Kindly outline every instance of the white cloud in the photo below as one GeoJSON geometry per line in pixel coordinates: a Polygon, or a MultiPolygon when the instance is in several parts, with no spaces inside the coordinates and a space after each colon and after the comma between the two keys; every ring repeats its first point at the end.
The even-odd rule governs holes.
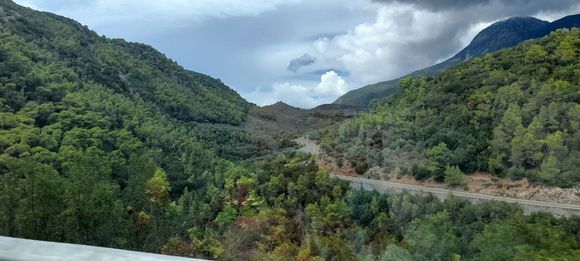
{"type": "Polygon", "coordinates": [[[570,13],[576,14],[580,12],[580,4],[577,4],[573,6],[566,10],[560,10],[542,11],[538,12],[534,17],[551,22],[552,21],[559,19],[563,17],[572,14],[570,13]]]}
{"type": "Polygon", "coordinates": [[[249,93],[242,93],[242,96],[251,101],[256,103],[261,106],[272,104],[280,101],[284,101],[290,105],[302,108],[311,108],[318,105],[331,102],[348,91],[348,85],[345,80],[334,71],[329,71],[321,75],[319,84],[293,84],[286,82],[273,84],[272,88],[265,90],[260,87],[249,93]]]}
{"type": "Polygon", "coordinates": [[[322,75],[320,83],[314,88],[314,92],[320,95],[325,96],[339,96],[345,94],[348,90],[348,86],[346,82],[336,72],[332,71],[328,71],[328,72],[322,75]]]}
{"type": "Polygon", "coordinates": [[[459,39],[462,43],[463,46],[467,46],[475,37],[478,33],[492,24],[502,19],[496,19],[496,20],[481,22],[471,25],[464,33],[464,34],[459,37],[459,39]]]}
{"type": "Polygon", "coordinates": [[[322,67],[339,69],[349,73],[349,82],[365,85],[395,78],[432,65],[447,59],[469,44],[475,35],[488,26],[497,21],[514,16],[535,16],[542,19],[553,20],[567,14],[580,12],[580,4],[571,5],[568,0],[552,5],[540,1],[522,3],[495,0],[479,5],[467,5],[459,9],[438,8],[438,9],[421,8],[403,1],[387,1],[394,3],[375,5],[376,15],[374,22],[359,24],[346,33],[332,37],[323,37],[313,42],[308,52],[316,56],[318,64],[322,67]]]}
{"type": "Polygon", "coordinates": [[[430,43],[440,39],[442,35],[449,34],[447,29],[452,21],[446,18],[444,13],[437,13],[425,10],[418,10],[408,5],[394,4],[386,6],[382,6],[378,9],[375,21],[371,23],[360,24],[347,33],[331,38],[321,38],[313,43],[313,48],[318,56],[324,57],[320,60],[328,61],[351,73],[355,81],[365,84],[372,83],[382,80],[394,78],[403,74],[432,64],[434,59],[439,58],[440,52],[435,55],[433,50],[422,50],[430,43]]]}

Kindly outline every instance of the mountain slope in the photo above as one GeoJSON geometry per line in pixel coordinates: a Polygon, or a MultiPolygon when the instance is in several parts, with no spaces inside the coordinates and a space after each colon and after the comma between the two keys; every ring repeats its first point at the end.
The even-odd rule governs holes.
{"type": "Polygon", "coordinates": [[[246,119],[250,104],[221,82],[201,74],[187,71],[149,46],[101,37],[70,19],[21,7],[10,1],[0,1],[0,235],[151,251],[158,251],[172,237],[182,235],[195,227],[206,228],[229,200],[223,188],[226,181],[235,183],[244,172],[230,160],[243,160],[263,154],[265,147],[261,137],[256,137],[239,126],[246,119]],[[188,199],[179,209],[168,204],[185,193],[188,199]],[[187,221],[178,221],[176,216],[179,211],[179,217],[187,221]],[[190,213],[205,213],[201,217],[190,213]],[[195,189],[195,195],[186,193],[195,189]]]}
{"type": "Polygon", "coordinates": [[[564,28],[580,27],[580,14],[575,14],[577,15],[570,15],[554,21],[549,24],[545,27],[535,32],[534,38],[543,37],[541,36],[547,35],[551,32],[557,30],[555,29],[564,28]]]}
{"type": "Polygon", "coordinates": [[[363,173],[370,166],[385,166],[393,170],[397,168],[405,169],[412,165],[425,166],[424,170],[414,167],[412,173],[421,177],[434,175],[436,180],[443,182],[445,167],[456,165],[466,172],[488,171],[500,176],[508,176],[515,179],[526,177],[531,181],[562,186],[574,186],[580,183],[580,124],[578,120],[580,99],[579,55],[580,51],[580,29],[574,28],[570,30],[559,30],[546,37],[524,43],[512,48],[490,54],[456,66],[433,78],[406,78],[400,82],[401,90],[396,94],[376,104],[372,110],[344,123],[323,138],[323,144],[326,149],[363,173]]]}
{"type": "Polygon", "coordinates": [[[333,102],[337,104],[354,105],[367,108],[373,100],[379,99],[393,94],[397,92],[399,81],[405,77],[432,76],[462,62],[500,49],[514,46],[526,40],[536,38],[542,37],[559,28],[570,28],[580,26],[580,15],[571,15],[555,21],[551,23],[530,17],[516,17],[494,23],[477,34],[470,44],[454,56],[443,62],[414,72],[408,75],[399,78],[370,85],[350,91],[333,102]]]}
{"type": "MultiPolygon", "coordinates": [[[[385,195],[356,190],[319,169],[311,156],[292,151],[256,158],[264,144],[262,136],[250,135],[240,123],[249,106],[253,115],[255,109],[218,81],[196,73],[185,71],[147,46],[103,38],[69,19],[20,7],[9,1],[0,1],[0,235],[60,242],[95,245],[217,260],[333,260],[464,259],[493,260],[508,256],[523,260],[538,256],[547,259],[573,260],[578,254],[578,234],[574,220],[541,215],[524,216],[518,207],[497,202],[473,204],[453,197],[443,203],[438,198],[400,194],[385,195]],[[548,244],[538,238],[550,238],[548,244]]],[[[300,115],[305,111],[280,104],[266,108],[266,113],[286,113],[300,115]]],[[[322,113],[349,112],[355,107],[330,105],[316,108],[322,113]]],[[[294,120],[273,114],[272,120],[294,120]]]]}
{"type": "Polygon", "coordinates": [[[5,1],[0,12],[2,16],[1,22],[3,29],[48,52],[56,58],[66,61],[66,66],[70,67],[82,78],[111,88],[117,93],[142,99],[158,106],[171,116],[181,120],[201,122],[238,124],[243,121],[250,105],[235,92],[219,81],[201,74],[187,71],[149,46],[143,44],[129,43],[119,39],[111,40],[99,36],[85,27],[69,19],[48,13],[39,13],[5,1]]]}
{"type": "Polygon", "coordinates": [[[454,62],[462,62],[468,60],[473,57],[480,57],[487,53],[504,48],[514,46],[530,38],[533,32],[540,30],[549,25],[549,22],[530,17],[516,17],[494,23],[477,34],[470,44],[450,59],[447,61],[454,62]]]}

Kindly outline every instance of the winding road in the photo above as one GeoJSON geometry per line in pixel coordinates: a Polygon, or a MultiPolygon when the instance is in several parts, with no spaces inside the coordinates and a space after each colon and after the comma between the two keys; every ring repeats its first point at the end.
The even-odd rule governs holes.
{"type": "MultiPolygon", "coordinates": [[[[351,187],[363,189],[371,191],[375,190],[381,193],[393,193],[408,192],[412,194],[430,194],[442,199],[452,196],[468,199],[473,202],[489,201],[490,200],[519,204],[525,213],[540,212],[546,212],[551,213],[557,216],[580,216],[580,205],[565,204],[550,202],[528,200],[508,197],[498,196],[447,189],[429,187],[392,182],[356,177],[346,176],[335,173],[330,173],[333,177],[350,182],[351,187]]],[[[295,140],[298,144],[302,145],[301,151],[312,154],[317,154],[321,151],[319,147],[316,143],[306,138],[302,137],[295,140]]]]}

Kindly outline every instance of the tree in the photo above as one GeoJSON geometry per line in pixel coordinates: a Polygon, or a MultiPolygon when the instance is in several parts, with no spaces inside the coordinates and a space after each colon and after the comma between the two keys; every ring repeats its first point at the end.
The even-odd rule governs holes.
{"type": "Polygon", "coordinates": [[[442,142],[428,150],[426,154],[429,160],[429,167],[433,174],[436,181],[441,182],[444,180],[444,172],[446,168],[451,162],[451,151],[448,149],[447,144],[442,142]]]}
{"type": "Polygon", "coordinates": [[[494,222],[485,226],[483,233],[477,235],[473,242],[473,246],[478,250],[477,260],[526,260],[538,258],[548,260],[552,259],[571,260],[580,253],[577,249],[573,250],[569,247],[579,244],[574,240],[566,240],[566,233],[562,226],[549,224],[556,222],[553,217],[541,214],[535,214],[531,216],[524,216],[520,214],[516,214],[508,219],[494,222]]]}
{"type": "Polygon", "coordinates": [[[380,260],[383,261],[409,261],[413,260],[412,255],[404,248],[398,246],[394,244],[390,244],[386,249],[385,253],[381,256],[380,260]]]}
{"type": "Polygon", "coordinates": [[[493,138],[490,142],[490,155],[488,163],[488,166],[491,172],[495,174],[502,174],[506,169],[510,167],[509,160],[511,153],[511,145],[512,140],[516,134],[516,130],[523,127],[522,125],[521,110],[517,104],[511,104],[504,113],[498,126],[493,129],[493,138]]]}
{"type": "Polygon", "coordinates": [[[439,213],[424,217],[423,219],[414,221],[411,230],[406,233],[405,237],[415,257],[419,259],[432,260],[453,260],[458,252],[459,254],[458,244],[458,240],[454,233],[449,214],[445,211],[439,213]]]}
{"type": "Polygon", "coordinates": [[[542,141],[533,136],[533,131],[529,128],[527,129],[520,126],[516,130],[515,135],[511,143],[511,155],[510,160],[512,164],[516,167],[526,169],[531,169],[535,168],[540,165],[539,162],[542,158],[543,154],[541,151],[542,145],[542,141]]]}
{"type": "Polygon", "coordinates": [[[467,182],[463,173],[457,166],[451,166],[446,169],[444,174],[445,178],[445,183],[446,183],[450,186],[464,186],[468,183],[467,182]]]}
{"type": "Polygon", "coordinates": [[[234,204],[227,204],[224,208],[217,216],[214,221],[219,227],[222,231],[225,231],[226,227],[232,223],[237,217],[238,214],[234,204]]]}
{"type": "Polygon", "coordinates": [[[530,62],[537,62],[541,61],[545,58],[547,57],[548,53],[544,48],[543,46],[536,44],[532,44],[534,45],[531,45],[526,53],[526,59],[530,62]]]}
{"type": "Polygon", "coordinates": [[[167,177],[165,173],[162,169],[157,169],[154,174],[153,177],[146,182],[147,194],[149,194],[151,202],[157,205],[166,205],[169,203],[170,199],[169,193],[171,189],[169,182],[167,181],[167,177]]]}

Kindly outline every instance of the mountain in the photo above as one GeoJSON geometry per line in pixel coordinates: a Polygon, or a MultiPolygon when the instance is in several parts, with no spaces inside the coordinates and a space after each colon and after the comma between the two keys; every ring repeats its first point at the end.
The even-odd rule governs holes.
{"type": "Polygon", "coordinates": [[[491,52],[505,48],[514,46],[526,40],[542,37],[559,28],[570,28],[580,26],[580,14],[565,17],[550,23],[545,21],[530,17],[516,17],[494,23],[477,34],[470,44],[454,56],[443,62],[414,72],[399,78],[370,85],[350,91],[337,99],[334,103],[337,104],[356,105],[364,108],[369,106],[373,100],[392,95],[397,92],[399,80],[408,77],[433,76],[457,64],[485,54],[491,52]]]}
{"type": "Polygon", "coordinates": [[[504,48],[514,46],[534,36],[534,32],[541,30],[549,25],[549,22],[530,17],[516,17],[494,23],[476,35],[469,45],[454,56],[444,62],[454,64],[469,60],[474,57],[480,57],[487,53],[495,51],[504,48]]]}
{"type": "Polygon", "coordinates": [[[351,106],[332,104],[326,104],[310,109],[302,109],[294,107],[282,102],[278,102],[271,105],[251,109],[249,115],[248,120],[244,123],[244,127],[255,132],[266,133],[286,140],[294,137],[303,135],[310,131],[331,125],[354,116],[359,110],[359,108],[351,106]]]}
{"type": "MultiPolygon", "coordinates": [[[[107,39],[69,19],[48,13],[38,13],[31,10],[19,7],[9,1],[3,1],[1,22],[4,33],[16,36],[55,59],[63,60],[66,67],[73,68],[74,72],[84,80],[93,82],[107,87],[116,93],[129,97],[138,98],[155,105],[171,116],[177,119],[187,121],[215,123],[240,124],[244,119],[250,105],[234,91],[219,81],[198,73],[187,71],[149,46],[142,44],[126,42],[120,39],[107,39]]],[[[18,103],[17,108],[24,105],[18,103]]]]}
{"type": "MultiPolygon", "coordinates": [[[[559,219],[543,213],[526,216],[517,205],[489,201],[475,204],[455,197],[442,201],[432,196],[401,194],[381,194],[353,188],[318,167],[315,157],[272,143],[278,142],[262,126],[300,131],[303,115],[317,124],[331,123],[354,114],[357,107],[340,105],[325,105],[312,110],[303,110],[280,103],[261,108],[251,105],[217,79],[186,70],[147,45],[106,38],[67,18],[36,11],[2,0],[0,4],[0,233],[6,245],[16,241],[12,237],[110,247],[215,260],[494,260],[510,257],[517,259],[575,260],[579,253],[578,222],[570,218],[559,219]]],[[[567,142],[578,135],[578,110],[570,100],[567,82],[577,84],[577,47],[577,34],[559,34],[557,38],[538,43],[527,51],[530,60],[523,75],[509,62],[521,62],[519,57],[483,58],[487,65],[455,73],[475,78],[446,82],[453,74],[438,79],[445,84],[429,99],[405,111],[434,106],[453,109],[440,103],[454,104],[452,93],[440,93],[441,88],[461,93],[480,83],[489,88],[518,76],[517,81],[498,91],[497,97],[505,99],[527,98],[528,92],[517,92],[517,88],[529,87],[533,91],[543,83],[537,103],[547,107],[541,122],[551,132],[565,128],[570,129],[539,143],[551,146],[547,153],[569,154],[571,159],[579,159],[570,146],[560,146],[560,138],[567,142]],[[498,69],[479,77],[479,72],[489,67],[498,69]],[[526,75],[537,78],[537,82],[527,82],[526,75]],[[545,82],[545,77],[557,79],[556,83],[545,82]],[[573,120],[562,122],[570,114],[573,120]],[[568,59],[552,59],[561,55],[568,59]]],[[[446,119],[436,118],[403,133],[422,135],[436,128],[446,129],[451,122],[465,127],[463,109],[444,113],[446,119]]],[[[479,125],[489,124],[488,103],[504,106],[514,100],[490,100],[495,90],[485,90],[472,96],[467,104],[478,108],[479,125]]],[[[548,154],[544,170],[559,177],[569,172],[548,154]]],[[[346,146],[357,142],[379,146],[373,132],[343,141],[346,146]]],[[[341,125],[335,136],[329,131],[324,140],[351,134],[353,130],[341,125]]],[[[419,85],[407,80],[400,95],[425,93],[410,91],[419,85]]],[[[520,146],[515,151],[530,161],[529,148],[520,146]]],[[[528,127],[534,136],[545,129],[528,127]]],[[[355,145],[349,155],[356,155],[362,146],[355,145]]],[[[471,138],[466,131],[468,144],[480,149],[471,138]]],[[[354,131],[368,130],[371,124],[363,124],[354,131]]],[[[399,106],[413,103],[412,95],[399,106]]],[[[413,116],[403,113],[402,124],[413,116]]],[[[294,145],[290,140],[279,142],[284,146],[294,145]]],[[[424,109],[417,116],[431,116],[424,109]]],[[[375,159],[387,150],[370,155],[375,159]]],[[[535,108],[528,103],[521,111],[535,108]]],[[[522,118],[522,124],[528,125],[528,118],[522,118]]],[[[525,144],[532,140],[525,133],[525,144]]],[[[124,7],[112,4],[112,10],[124,7]]],[[[13,256],[0,257],[12,261],[13,256]]]]}
{"type": "Polygon", "coordinates": [[[225,171],[233,183],[245,172],[236,171],[236,162],[269,153],[269,146],[260,135],[249,132],[241,127],[253,106],[220,81],[199,73],[188,71],[147,45],[102,37],[71,19],[22,7],[10,1],[0,1],[0,235],[153,251],[158,251],[170,238],[201,224],[216,217],[208,211],[205,217],[190,213],[209,208],[208,202],[213,202],[212,210],[217,215],[228,200],[223,194],[213,192],[223,190],[225,171]],[[191,216],[187,222],[172,223],[167,219],[170,199],[177,201],[187,190],[196,190],[195,195],[187,194],[187,205],[179,212],[191,216]]]}
{"type": "Polygon", "coordinates": [[[580,27],[580,14],[575,14],[577,15],[570,15],[552,22],[545,27],[535,32],[534,38],[538,38],[547,35],[551,32],[557,30],[555,29],[564,28],[580,27]]]}
{"type": "Polygon", "coordinates": [[[580,68],[580,29],[574,28],[570,30],[558,30],[545,37],[525,42],[515,47],[487,54],[483,57],[459,64],[432,78],[408,78],[401,80],[399,92],[376,103],[368,113],[364,113],[335,127],[322,139],[324,148],[337,158],[341,159],[362,174],[371,166],[383,166],[388,170],[411,174],[420,179],[433,175],[437,181],[444,181],[446,168],[457,166],[465,172],[486,171],[498,176],[516,179],[526,178],[532,182],[568,187],[580,185],[580,120],[580,78],[577,73],[580,68]]]}

